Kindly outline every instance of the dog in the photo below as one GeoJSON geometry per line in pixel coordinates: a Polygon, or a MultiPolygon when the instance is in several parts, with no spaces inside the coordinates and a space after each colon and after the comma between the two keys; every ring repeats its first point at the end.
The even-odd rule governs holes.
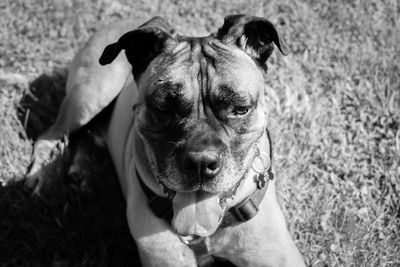
{"type": "Polygon", "coordinates": [[[97,32],[77,54],[70,66],[65,98],[62,103],[56,122],[34,144],[32,164],[26,179],[28,186],[38,189],[45,181],[41,175],[62,137],[80,129],[107,107],[111,106],[112,110],[104,138],[116,169],[127,205],[127,219],[131,233],[136,243],[143,266],[210,266],[217,260],[225,260],[237,266],[304,266],[304,262],[287,229],[285,220],[275,194],[275,183],[271,166],[271,147],[267,128],[266,104],[264,97],[264,75],[267,70],[267,61],[275,46],[285,55],[290,51],[287,44],[271,22],[263,18],[243,15],[226,16],[223,26],[216,32],[205,37],[188,37],[177,34],[165,19],[156,17],[144,23],[140,21],[123,21],[109,25],[97,32]]]}

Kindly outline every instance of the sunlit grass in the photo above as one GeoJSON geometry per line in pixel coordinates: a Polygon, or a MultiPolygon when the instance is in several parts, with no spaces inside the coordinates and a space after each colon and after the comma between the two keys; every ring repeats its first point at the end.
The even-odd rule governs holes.
{"type": "MultiPolygon", "coordinates": [[[[274,149],[274,163],[280,199],[285,211],[290,230],[308,263],[313,266],[400,266],[400,260],[400,159],[400,7],[397,1],[219,1],[197,1],[177,3],[177,1],[75,1],[71,4],[61,1],[10,1],[0,4],[0,72],[21,74],[31,81],[43,73],[66,67],[76,51],[100,25],[122,18],[164,16],[182,33],[203,35],[218,28],[227,14],[244,13],[265,16],[275,23],[285,36],[293,53],[284,58],[277,52],[271,57],[266,85],[266,93],[269,105],[269,128],[272,133],[274,149]]],[[[101,187],[94,186],[94,199],[78,193],[69,188],[65,189],[68,197],[61,206],[66,212],[34,202],[17,187],[0,188],[0,251],[7,251],[6,255],[0,258],[0,265],[8,263],[27,266],[59,263],[69,265],[78,264],[114,265],[131,256],[133,248],[124,222],[123,212],[113,214],[117,224],[106,224],[110,210],[101,205],[101,187]],[[127,246],[116,246],[119,240],[127,246]],[[93,236],[82,235],[91,231],[93,236]],[[78,221],[83,218],[83,227],[78,221]]],[[[6,181],[21,177],[29,161],[31,140],[27,138],[22,125],[18,119],[16,108],[25,88],[23,84],[9,84],[2,82],[0,89],[0,180],[6,181]]],[[[38,110],[31,110],[33,118],[38,110]]]]}

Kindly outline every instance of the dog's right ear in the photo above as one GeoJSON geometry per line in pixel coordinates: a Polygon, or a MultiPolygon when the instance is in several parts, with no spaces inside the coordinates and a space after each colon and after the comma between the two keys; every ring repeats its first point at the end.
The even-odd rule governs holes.
{"type": "Polygon", "coordinates": [[[102,65],[111,64],[121,51],[121,50],[125,50],[126,55],[129,62],[132,66],[132,71],[135,77],[144,71],[152,60],[168,48],[174,46],[177,42],[174,35],[174,31],[170,26],[167,21],[159,17],[155,17],[135,30],[126,33],[115,43],[108,45],[104,50],[98,62],[102,65]]]}

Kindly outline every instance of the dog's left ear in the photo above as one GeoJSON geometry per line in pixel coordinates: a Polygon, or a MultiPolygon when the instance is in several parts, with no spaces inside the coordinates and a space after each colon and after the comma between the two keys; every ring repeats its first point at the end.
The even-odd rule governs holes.
{"type": "Polygon", "coordinates": [[[98,62],[102,65],[111,64],[121,51],[121,50],[125,50],[126,55],[129,62],[132,66],[132,72],[136,78],[143,72],[154,58],[170,47],[176,45],[175,32],[166,20],[160,17],[155,17],[139,27],[135,30],[126,33],[115,43],[108,45],[104,50],[98,62]]]}
{"type": "Polygon", "coordinates": [[[266,61],[271,54],[274,48],[273,43],[278,47],[282,54],[286,55],[290,53],[290,50],[283,37],[278,32],[271,22],[263,18],[253,16],[237,15],[231,15],[226,17],[223,26],[218,31],[217,38],[226,44],[236,45],[243,50],[250,56],[260,63],[261,66],[265,67],[266,61]]]}

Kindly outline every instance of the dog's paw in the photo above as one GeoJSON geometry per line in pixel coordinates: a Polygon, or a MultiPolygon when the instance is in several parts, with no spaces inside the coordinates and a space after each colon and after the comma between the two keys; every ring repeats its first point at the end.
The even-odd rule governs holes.
{"type": "Polygon", "coordinates": [[[31,163],[25,176],[25,186],[33,191],[33,193],[40,196],[46,188],[49,188],[54,181],[55,177],[59,177],[61,172],[60,170],[62,166],[59,161],[66,152],[68,141],[66,137],[62,139],[55,139],[51,140],[43,139],[39,139],[35,142],[32,155],[31,163]]]}

